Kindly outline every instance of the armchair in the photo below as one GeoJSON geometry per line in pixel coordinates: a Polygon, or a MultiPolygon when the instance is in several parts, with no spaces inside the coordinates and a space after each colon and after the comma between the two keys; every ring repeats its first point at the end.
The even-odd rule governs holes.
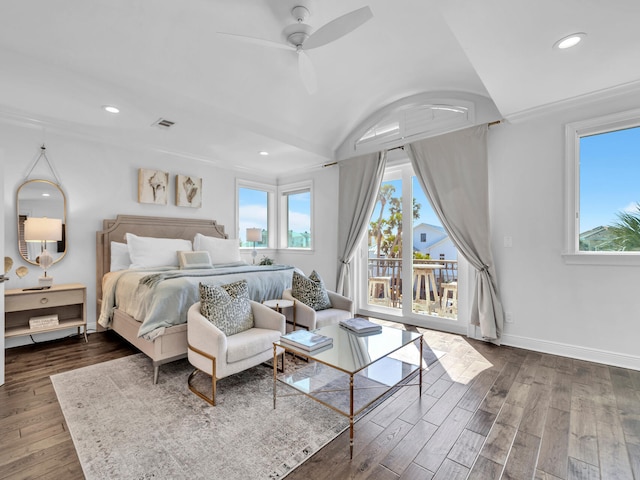
{"type": "MultiPolygon", "coordinates": [[[[295,301],[296,317],[296,325],[306,329],[311,330],[338,323],[341,320],[353,317],[353,304],[352,300],[348,298],[331,291],[326,291],[333,307],[328,309],[316,311],[307,305],[299,301],[295,301]]],[[[289,300],[297,300],[293,297],[291,289],[285,289],[281,298],[289,300]]]]}
{"type": "Polygon", "coordinates": [[[273,343],[279,340],[281,335],[285,333],[285,316],[259,303],[250,301],[254,319],[254,327],[230,336],[226,335],[201,314],[200,302],[196,303],[189,308],[187,318],[188,360],[195,368],[188,378],[189,389],[195,394],[215,407],[216,387],[217,380],[234,374],[273,358],[273,343]],[[192,381],[199,371],[211,376],[212,380],[212,393],[211,398],[199,391],[192,385],[192,381]]]}

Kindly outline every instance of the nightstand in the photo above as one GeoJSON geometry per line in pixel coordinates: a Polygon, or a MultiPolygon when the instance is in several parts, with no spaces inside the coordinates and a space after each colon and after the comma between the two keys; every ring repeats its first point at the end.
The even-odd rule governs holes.
{"type": "Polygon", "coordinates": [[[83,331],[85,339],[88,343],[87,333],[86,306],[86,287],[81,284],[67,284],[65,285],[55,285],[45,290],[34,290],[10,289],[5,291],[5,338],[30,335],[40,333],[55,331],[77,327],[78,335],[83,331]],[[57,325],[45,325],[30,327],[30,321],[37,317],[48,317],[56,315],[58,320],[57,325]]]}

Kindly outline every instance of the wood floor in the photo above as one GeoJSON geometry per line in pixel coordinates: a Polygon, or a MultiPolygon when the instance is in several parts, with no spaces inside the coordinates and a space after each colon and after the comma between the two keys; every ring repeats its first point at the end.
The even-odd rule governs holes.
{"type": "MultiPolygon", "coordinates": [[[[447,354],[424,375],[423,395],[418,399],[418,387],[405,387],[357,423],[353,461],[348,458],[348,432],[341,435],[288,476],[286,480],[374,479],[378,480],[407,479],[524,479],[547,480],[567,479],[640,480],[640,372],[506,347],[498,347],[443,332],[424,331],[427,345],[447,354]]],[[[88,344],[77,338],[6,350],[6,383],[0,390],[0,478],[28,478],[75,479],[84,477],[49,378],[52,374],[135,353],[114,335],[100,333],[90,335],[88,344]]],[[[203,472],[202,478],[216,478],[209,472],[203,472]]]]}

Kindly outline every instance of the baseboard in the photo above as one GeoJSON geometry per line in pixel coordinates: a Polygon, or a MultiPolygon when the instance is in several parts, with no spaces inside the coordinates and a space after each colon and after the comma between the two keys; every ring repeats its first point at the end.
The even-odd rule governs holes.
{"type": "Polygon", "coordinates": [[[623,354],[609,351],[556,342],[531,338],[508,334],[503,334],[501,340],[501,344],[525,349],[588,361],[598,363],[636,370],[640,370],[640,356],[623,354]]]}

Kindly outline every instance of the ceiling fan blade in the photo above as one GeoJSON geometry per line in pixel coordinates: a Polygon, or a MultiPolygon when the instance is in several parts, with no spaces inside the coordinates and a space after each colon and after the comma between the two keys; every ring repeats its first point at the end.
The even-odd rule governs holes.
{"type": "Polygon", "coordinates": [[[254,37],[250,37],[236,34],[220,32],[215,32],[220,36],[229,38],[235,40],[267,47],[290,50],[296,49],[290,45],[286,44],[263,39],[254,37]]]}
{"type": "Polygon", "coordinates": [[[309,94],[315,94],[317,91],[317,80],[314,66],[309,57],[303,50],[298,50],[298,68],[299,72],[302,82],[306,89],[309,94]]]}
{"type": "Polygon", "coordinates": [[[373,17],[370,7],[366,6],[341,16],[333,20],[321,27],[309,36],[304,43],[304,49],[316,48],[322,46],[338,39],[356,29],[373,17]]]}

